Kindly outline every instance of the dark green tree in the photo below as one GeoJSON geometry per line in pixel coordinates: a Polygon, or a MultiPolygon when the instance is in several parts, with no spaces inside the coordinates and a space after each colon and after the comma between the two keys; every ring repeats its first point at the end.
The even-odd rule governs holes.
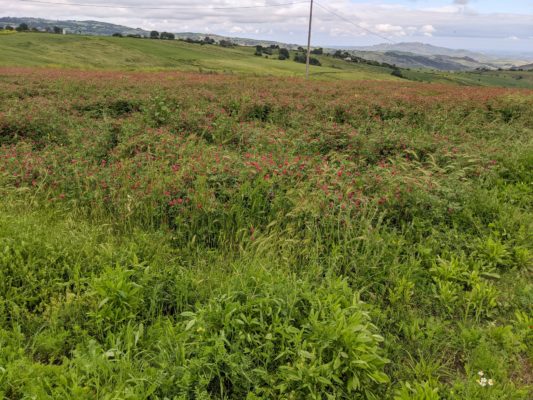
{"type": "Polygon", "coordinates": [[[54,34],[61,34],[63,33],[63,29],[59,27],[55,26],[54,25],[53,30],[54,34]]]}
{"type": "MultiPolygon", "coordinates": [[[[294,60],[295,61],[299,63],[304,63],[304,65],[307,61],[307,57],[305,53],[300,52],[295,55],[294,60]]],[[[320,61],[316,58],[312,57],[310,57],[310,65],[321,66],[321,65],[320,61]]]]}
{"type": "Polygon", "coordinates": [[[15,29],[19,32],[24,32],[29,31],[29,27],[26,23],[22,23],[15,29]]]}
{"type": "Polygon", "coordinates": [[[391,75],[396,77],[403,78],[404,78],[404,77],[400,69],[396,67],[392,70],[391,75]]]}
{"type": "Polygon", "coordinates": [[[280,48],[279,51],[279,59],[281,60],[285,60],[290,58],[290,54],[288,49],[284,48],[280,48]]]}
{"type": "Polygon", "coordinates": [[[154,30],[150,32],[150,38],[153,39],[159,39],[160,37],[160,36],[159,32],[154,30]]]}
{"type": "Polygon", "coordinates": [[[225,48],[234,47],[235,45],[235,44],[228,40],[225,40],[223,39],[219,41],[219,45],[222,47],[227,47],[225,48]]]}
{"type": "Polygon", "coordinates": [[[166,32],[162,32],[160,36],[161,39],[166,40],[175,40],[175,35],[172,33],[166,32]]]}

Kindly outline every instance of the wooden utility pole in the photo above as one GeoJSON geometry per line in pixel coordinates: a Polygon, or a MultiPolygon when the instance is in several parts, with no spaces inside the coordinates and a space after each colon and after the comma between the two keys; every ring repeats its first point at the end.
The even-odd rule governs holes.
{"type": "Polygon", "coordinates": [[[310,13],[309,22],[308,41],[307,48],[306,69],[306,79],[309,79],[310,60],[311,48],[311,36],[312,28],[313,8],[313,0],[311,0],[310,3],[310,13]]]}

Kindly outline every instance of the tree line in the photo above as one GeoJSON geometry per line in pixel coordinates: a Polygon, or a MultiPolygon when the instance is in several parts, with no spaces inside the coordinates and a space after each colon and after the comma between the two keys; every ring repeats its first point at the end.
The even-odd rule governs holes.
{"type": "Polygon", "coordinates": [[[23,32],[44,32],[48,33],[61,34],[63,33],[63,29],[57,26],[52,27],[54,28],[47,27],[43,30],[39,30],[38,28],[34,27],[29,27],[29,25],[25,23],[21,23],[19,26],[15,27],[8,25],[4,26],[0,26],[0,30],[12,31],[23,32]]]}

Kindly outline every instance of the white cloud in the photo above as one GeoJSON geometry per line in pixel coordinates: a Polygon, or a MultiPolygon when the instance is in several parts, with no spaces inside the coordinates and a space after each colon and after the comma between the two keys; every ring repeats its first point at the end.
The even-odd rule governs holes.
{"type": "MultiPolygon", "coordinates": [[[[387,0],[363,0],[356,2],[349,0],[319,0],[315,8],[314,41],[323,44],[333,44],[340,40],[344,43],[357,45],[371,41],[383,43],[383,36],[392,39],[433,41],[443,39],[461,46],[463,39],[505,41],[511,36],[527,38],[516,42],[528,50],[533,36],[533,14],[490,14],[476,13],[474,9],[476,3],[468,0],[450,0],[447,6],[436,8],[421,8],[420,3],[413,2],[411,6],[392,4],[387,0]],[[324,7],[332,10],[352,22],[349,23],[326,11],[324,7]],[[373,36],[370,32],[376,32],[378,36],[373,36]]],[[[299,0],[205,0],[191,4],[191,0],[160,0],[156,3],[139,0],[48,0],[55,2],[85,3],[106,6],[114,5],[128,7],[168,7],[173,9],[155,9],[109,8],[50,5],[9,0],[0,0],[0,8],[3,16],[29,16],[56,19],[100,20],[129,26],[178,32],[187,31],[210,32],[231,35],[254,35],[267,39],[305,43],[309,5],[303,3],[280,7],[221,10],[212,7],[234,7],[281,4],[299,0]]]]}
{"type": "Polygon", "coordinates": [[[378,24],[374,26],[374,30],[377,32],[382,33],[389,34],[397,36],[404,36],[407,34],[402,26],[387,24],[378,24]]]}
{"type": "Polygon", "coordinates": [[[424,25],[420,30],[421,33],[425,36],[431,37],[436,31],[436,29],[431,25],[424,25]]]}

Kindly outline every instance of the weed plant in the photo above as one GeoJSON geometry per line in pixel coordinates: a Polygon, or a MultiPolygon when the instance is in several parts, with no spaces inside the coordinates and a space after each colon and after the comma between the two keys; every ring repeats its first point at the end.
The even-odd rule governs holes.
{"type": "Polygon", "coordinates": [[[174,73],[127,73],[3,68],[0,75],[0,397],[8,399],[495,399],[529,399],[533,388],[532,367],[533,143],[533,95],[531,91],[388,82],[305,83],[300,80],[174,73]]]}

